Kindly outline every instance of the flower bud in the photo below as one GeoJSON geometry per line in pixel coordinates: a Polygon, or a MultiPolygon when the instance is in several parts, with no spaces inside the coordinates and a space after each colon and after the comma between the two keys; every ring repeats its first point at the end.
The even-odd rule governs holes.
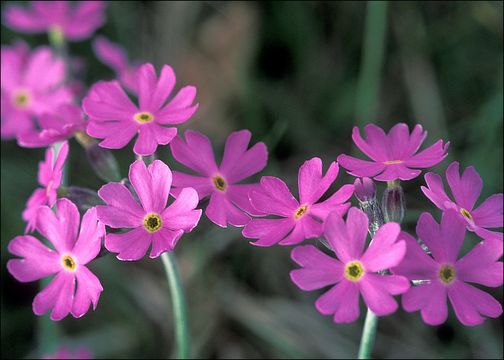
{"type": "Polygon", "coordinates": [[[107,182],[118,181],[122,180],[119,171],[119,166],[116,159],[110,150],[103,148],[99,147],[97,143],[95,143],[85,148],[88,159],[93,169],[97,175],[103,180],[107,182]]]}
{"type": "Polygon", "coordinates": [[[62,191],[60,195],[67,198],[77,205],[81,210],[85,211],[97,205],[103,204],[103,202],[98,196],[97,192],[90,189],[80,187],[76,186],[70,186],[62,191]]]}
{"type": "Polygon", "coordinates": [[[359,202],[368,202],[376,199],[376,187],[374,183],[371,178],[366,177],[361,178],[357,178],[354,183],[354,193],[359,202]]]}
{"type": "Polygon", "coordinates": [[[403,190],[398,181],[394,181],[392,182],[388,182],[382,198],[382,210],[384,217],[385,222],[394,222],[401,223],[404,217],[405,209],[405,201],[404,194],[403,190]]]}

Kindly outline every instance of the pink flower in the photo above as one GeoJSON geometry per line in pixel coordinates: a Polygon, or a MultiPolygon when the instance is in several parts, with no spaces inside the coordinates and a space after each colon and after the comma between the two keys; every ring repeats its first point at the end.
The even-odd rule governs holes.
{"type": "Polygon", "coordinates": [[[460,251],[465,237],[465,226],[455,211],[449,210],[442,214],[441,224],[439,226],[429,213],[424,213],[420,216],[416,229],[417,234],[429,249],[433,257],[427,255],[413,237],[406,235],[407,252],[403,262],[391,270],[395,274],[402,275],[411,280],[420,280],[425,284],[412,287],[402,298],[402,304],[405,310],[409,312],[420,310],[422,318],[427,324],[438,325],[446,321],[448,315],[448,311],[446,298],[448,297],[460,322],[469,326],[481,324],[484,320],[483,315],[495,318],[502,314],[502,305],[490,295],[467,283],[474,283],[492,287],[497,287],[503,285],[503,262],[496,261],[503,255],[502,242],[494,239],[485,240],[474,247],[469,253],[457,260],[460,251]]]}
{"type": "Polygon", "coordinates": [[[352,196],[354,185],[345,185],[325,201],[317,202],[327,191],[338,175],[339,169],[337,162],[331,163],[324,177],[322,173],[322,162],[320,158],[313,158],[304,163],[300,168],[298,177],[299,201],[295,199],[284,182],[278,178],[269,176],[263,176],[260,182],[261,188],[250,192],[249,197],[252,205],[256,211],[262,214],[278,216],[282,218],[260,219],[252,219],[245,227],[242,233],[245,238],[259,239],[252,245],[263,246],[271,246],[277,243],[281,245],[290,245],[299,243],[308,238],[314,238],[320,236],[323,231],[323,222],[332,211],[336,211],[342,216],[351,205],[344,202],[352,196]]]}
{"type": "Polygon", "coordinates": [[[50,242],[54,249],[49,248],[33,236],[27,235],[15,237],[8,245],[9,252],[22,258],[9,260],[7,264],[8,271],[19,281],[24,282],[34,281],[55,274],[54,279],[40,292],[36,296],[33,302],[33,310],[36,315],[42,315],[52,309],[50,318],[55,321],[63,319],[70,313],[77,318],[82,316],[88,311],[90,304],[95,309],[103,289],[99,280],[85,265],[95,258],[100,251],[101,243],[104,233],[104,226],[98,222],[95,209],[90,209],[84,214],[79,232],[80,216],[76,206],[67,199],[59,199],[56,204],[56,214],[47,206],[43,206],[39,209],[36,230],[50,242]]]}
{"type": "Polygon", "coordinates": [[[40,47],[30,52],[27,46],[23,43],[17,43],[14,47],[1,47],[1,136],[6,139],[13,138],[35,128],[34,119],[43,114],[53,112],[61,105],[72,101],[72,92],[67,88],[62,86],[65,79],[66,66],[62,59],[56,58],[50,48],[40,47]]]}
{"type": "Polygon", "coordinates": [[[26,207],[22,214],[23,220],[27,221],[25,233],[33,231],[36,225],[39,209],[41,205],[53,206],[57,198],[57,190],[61,184],[63,173],[63,167],[69,151],[68,143],[64,141],[58,153],[55,161],[54,158],[55,156],[53,148],[47,148],[45,156],[45,161],[39,163],[38,182],[44,188],[39,188],[34,191],[28,200],[26,207]]]}
{"type": "Polygon", "coordinates": [[[150,257],[155,258],[167,251],[172,251],[180,238],[185,232],[190,232],[197,224],[201,215],[201,210],[195,209],[198,203],[198,197],[196,191],[191,188],[184,188],[174,202],[166,208],[172,181],[172,174],[168,166],[157,159],[148,167],[140,159],[130,165],[129,179],[140,201],[140,205],[127,187],[120,183],[110,183],[103,186],[98,193],[106,204],[97,206],[97,213],[100,221],[113,228],[132,228],[132,230],[124,233],[110,233],[106,235],[105,246],[109,251],[118,253],[117,258],[121,260],[138,260],[144,256],[151,243],[152,247],[150,257]]]}
{"type": "Polygon", "coordinates": [[[356,208],[351,208],[348,213],[346,224],[341,215],[336,212],[331,213],[327,219],[325,227],[325,236],[336,255],[336,259],[325,254],[312,245],[298,246],[291,251],[291,258],[303,268],[291,271],[290,275],[293,282],[302,290],[309,291],[322,288],[330,285],[334,285],[331,289],[317,299],[315,304],[318,311],[325,315],[334,315],[334,321],[338,323],[354,322],[359,316],[359,293],[361,293],[367,306],[378,316],[388,315],[396,311],[398,306],[392,295],[398,295],[408,291],[409,283],[405,277],[396,275],[382,275],[378,273],[399,264],[405,255],[406,245],[403,240],[405,233],[401,232],[399,224],[391,222],[380,227],[367,249],[364,252],[368,226],[368,218],[362,211],[356,208]]]}
{"type": "Polygon", "coordinates": [[[369,124],[365,127],[366,141],[362,138],[357,127],[353,128],[352,137],[358,148],[374,161],[366,161],[343,154],[338,157],[338,161],[351,175],[361,177],[374,177],[376,181],[410,180],[418,176],[422,172],[417,168],[427,168],[435,165],[442,161],[447,155],[448,142],[444,146],[442,140],[438,140],[435,144],[415,155],[428,134],[423,130],[421,125],[416,125],[410,136],[407,124],[399,123],[394,126],[387,135],[381,128],[373,124],[369,124]]]}
{"type": "MultiPolygon", "coordinates": [[[[210,220],[221,227],[227,227],[228,223],[234,226],[244,226],[250,219],[246,214],[258,215],[249,202],[248,194],[251,190],[259,188],[259,184],[236,184],[244,179],[261,171],[267,165],[267,149],[264,143],[260,142],[247,150],[252,134],[247,130],[235,131],[228,136],[225,146],[223,159],[219,168],[216,164],[211,144],[207,136],[195,131],[185,131],[185,141],[178,137],[173,140],[170,146],[175,159],[198,174],[199,176],[186,174],[174,171],[173,185],[178,188],[190,186],[197,190],[200,200],[211,197],[205,213],[210,220]]],[[[178,189],[174,189],[174,194],[177,194],[178,189]]]]}
{"type": "Polygon", "coordinates": [[[79,106],[68,104],[59,106],[54,113],[46,113],[40,116],[39,121],[39,129],[23,133],[18,136],[18,145],[25,147],[45,147],[70,138],[78,131],[84,131],[86,126],[86,122],[79,106]]]}
{"type": "Polygon", "coordinates": [[[53,31],[59,31],[66,39],[76,41],[82,40],[91,36],[97,28],[101,27],[105,21],[105,12],[106,4],[102,1],[81,1],[72,6],[70,1],[32,1],[30,7],[25,8],[15,5],[8,6],[4,15],[4,21],[7,26],[17,31],[28,33],[37,33],[53,31]]]}
{"type": "Polygon", "coordinates": [[[445,192],[443,182],[439,175],[431,172],[425,175],[425,179],[427,187],[422,186],[421,188],[424,194],[440,209],[444,211],[451,209],[456,210],[460,218],[465,221],[467,229],[474,232],[483,239],[488,239],[493,238],[502,241],[504,235],[500,232],[495,232],[487,230],[486,228],[499,228],[503,227],[503,193],[495,194],[486,199],[478,208],[473,209],[478,198],[480,196],[483,184],[481,177],[472,166],[466,168],[463,173],[462,178],[459,174],[459,162],[454,162],[446,169],[446,177],[455,201],[452,201],[445,192]]]}
{"type": "Polygon", "coordinates": [[[105,139],[98,144],[103,148],[116,149],[123,148],[138,132],[138,137],[134,146],[134,152],[138,155],[147,156],[152,154],[156,151],[158,144],[166,145],[177,135],[177,128],[163,126],[180,124],[188,120],[198,108],[198,104],[191,105],[196,95],[196,88],[192,86],[183,87],[167,105],[164,105],[175,84],[175,75],[171,67],[167,65],[163,66],[159,80],[152,64],[146,63],[139,68],[136,79],[136,86],[138,90],[139,106],[134,105],[117,81],[99,82],[93,86],[83,101],[83,109],[89,116],[89,123],[87,132],[90,136],[105,139]]]}
{"type": "Polygon", "coordinates": [[[137,77],[136,72],[138,71],[139,65],[130,64],[128,60],[127,54],[123,47],[110,41],[105,36],[98,36],[93,42],[93,49],[95,54],[100,61],[110,67],[115,73],[122,85],[129,90],[135,93],[137,92],[137,83],[136,81],[137,77]]]}

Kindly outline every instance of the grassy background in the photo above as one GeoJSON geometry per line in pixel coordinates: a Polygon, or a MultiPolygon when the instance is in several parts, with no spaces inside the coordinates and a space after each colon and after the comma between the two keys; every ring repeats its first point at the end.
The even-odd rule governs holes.
{"type": "MultiPolygon", "coordinates": [[[[442,173],[450,162],[457,159],[463,166],[474,165],[485,181],[482,198],[502,190],[503,72],[503,33],[502,2],[403,2],[399,3],[331,2],[264,2],[258,3],[186,2],[115,2],[108,7],[108,23],[97,32],[125,46],[132,58],[175,67],[179,85],[196,84],[200,110],[184,128],[198,129],[211,137],[219,159],[228,132],[248,127],[253,133],[253,141],[266,141],[270,154],[269,163],[263,174],[279,176],[295,189],[298,167],[307,159],[319,155],[326,165],[341,153],[352,151],[351,127],[374,122],[388,130],[394,123],[422,124],[429,132],[427,146],[441,138],[451,142],[449,158],[434,169],[442,173]]],[[[205,358],[313,357],[340,358],[356,356],[364,316],[350,325],[337,325],[316,311],[313,304],[318,292],[302,292],[291,283],[287,274],[294,267],[287,247],[259,248],[250,246],[237,229],[219,229],[203,217],[196,231],[183,237],[176,251],[187,292],[194,356],[205,358]]],[[[35,357],[60,345],[88,347],[97,357],[161,358],[173,355],[173,333],[168,291],[160,260],[122,263],[109,254],[90,265],[105,287],[97,310],[77,320],[70,317],[48,328],[32,313],[31,302],[38,290],[38,283],[20,284],[6,272],[7,242],[24,231],[21,212],[36,183],[37,164],[43,157],[43,150],[22,149],[13,142],[1,142],[1,357],[35,357]]],[[[502,358],[502,317],[473,328],[460,326],[452,311],[445,325],[434,327],[423,324],[418,313],[408,314],[401,310],[392,316],[380,319],[374,354],[378,358],[502,358]]],[[[71,141],[70,184],[97,189],[103,184],[92,172],[78,143],[71,141]]],[[[420,211],[439,213],[418,190],[424,179],[420,177],[404,185],[409,209],[403,226],[412,233],[420,211]]],[[[70,44],[70,51],[86,61],[86,72],[81,75],[88,84],[114,75],[94,58],[89,41],[70,44]]],[[[47,43],[46,35],[24,36],[2,27],[2,45],[21,37],[33,46],[47,43]]],[[[131,146],[116,152],[124,175],[133,158],[131,146]]],[[[160,150],[159,158],[177,168],[167,149],[160,150]]],[[[354,179],[342,172],[334,189],[354,179]]],[[[502,302],[502,287],[489,291],[502,302]]],[[[477,240],[469,234],[465,245],[471,247],[477,240]]]]}

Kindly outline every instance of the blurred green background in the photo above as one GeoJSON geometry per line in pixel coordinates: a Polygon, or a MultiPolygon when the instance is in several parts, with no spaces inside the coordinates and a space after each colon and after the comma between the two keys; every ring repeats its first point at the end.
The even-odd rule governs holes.
{"type": "MultiPolygon", "coordinates": [[[[449,157],[433,170],[443,173],[450,161],[459,160],[463,166],[474,165],[485,181],[482,198],[502,190],[503,130],[503,2],[257,2],[113,2],[107,10],[108,23],[97,32],[125,46],[132,58],[175,67],[178,86],[196,84],[200,108],[194,118],[184,126],[209,134],[220,159],[224,140],[231,131],[248,127],[253,133],[253,142],[266,141],[270,154],[268,167],[261,173],[281,177],[295,190],[298,166],[305,160],[318,155],[326,165],[340,154],[352,152],[351,127],[374,122],[388,130],[394,123],[422,124],[429,134],[424,147],[440,138],[450,141],[449,157]]],[[[294,267],[287,247],[259,248],[250,245],[237,228],[220,229],[203,217],[197,229],[180,240],[176,252],[187,293],[194,356],[201,358],[339,358],[356,357],[364,316],[350,325],[337,325],[314,309],[314,301],[321,292],[303,292],[292,284],[287,273],[294,267]]],[[[13,141],[1,143],[1,357],[36,357],[61,345],[87,347],[99,358],[160,358],[174,355],[171,306],[161,261],[146,259],[133,263],[122,263],[109,254],[89,266],[102,281],[104,288],[97,310],[80,319],[69,317],[49,328],[32,313],[31,302],[38,290],[38,283],[19,284],[6,271],[8,241],[25,230],[20,216],[27,199],[36,186],[37,163],[43,158],[43,150],[21,149],[13,141]]],[[[445,325],[434,327],[423,324],[418,313],[409,314],[400,309],[395,315],[380,319],[374,353],[377,358],[502,358],[502,317],[473,328],[463,327],[451,312],[445,325]]],[[[80,146],[72,139],[69,183],[98,190],[103,183],[94,175],[80,146]]],[[[431,210],[438,219],[440,214],[419,190],[423,176],[405,184],[408,212],[403,226],[412,233],[420,211],[431,210]]],[[[112,72],[94,58],[90,41],[70,44],[70,51],[86,60],[85,83],[114,77],[112,72]]],[[[1,44],[10,44],[19,37],[33,46],[47,43],[46,35],[19,35],[2,26],[1,44]]],[[[116,153],[124,176],[132,159],[132,144],[116,153]]],[[[343,170],[332,190],[354,179],[343,170]]],[[[177,168],[167,149],[161,150],[158,158],[177,168]]],[[[488,291],[502,302],[502,287],[488,291]]],[[[465,244],[470,248],[477,241],[470,233],[465,244]]]]}

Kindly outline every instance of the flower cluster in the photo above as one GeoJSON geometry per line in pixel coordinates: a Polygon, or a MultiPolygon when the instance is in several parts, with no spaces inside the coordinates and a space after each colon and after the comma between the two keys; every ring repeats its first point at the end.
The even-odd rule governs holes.
{"type": "MultiPolygon", "coordinates": [[[[117,79],[94,83],[81,101],[72,88],[71,59],[64,46],[29,48],[23,41],[1,48],[1,137],[15,140],[22,147],[46,147],[45,160],[39,164],[38,181],[40,185],[29,198],[22,217],[26,222],[26,233],[37,232],[49,241],[47,245],[29,234],[15,237],[8,245],[8,251],[18,258],[8,260],[8,271],[20,282],[30,282],[54,275],[53,279],[33,300],[33,310],[38,316],[51,311],[51,320],[61,320],[70,314],[77,318],[83,316],[91,306],[95,309],[103,289],[99,279],[88,267],[91,262],[108,251],[124,262],[141,260],[150,249],[149,258],[155,258],[174,250],[181,237],[197,228],[203,210],[211,222],[221,227],[241,227],[243,238],[252,239],[250,244],[263,247],[296,245],[291,252],[291,259],[300,267],[291,271],[290,278],[300,289],[308,291],[331,287],[315,301],[316,310],[341,324],[359,319],[360,294],[371,312],[379,316],[391,315],[399,308],[395,296],[402,295],[402,307],[408,312],[419,311],[425,323],[436,325],[444,322],[448,317],[447,297],[462,325],[478,325],[487,317],[499,317],[502,312],[502,304],[473,284],[497,288],[503,284],[502,233],[494,229],[503,227],[503,194],[494,194],[475,207],[484,183],[473,167],[466,168],[461,177],[457,161],[449,165],[445,176],[453,196],[447,195],[440,175],[428,171],[421,190],[442,212],[440,225],[428,211],[420,215],[416,228],[417,239],[400,228],[406,210],[404,191],[399,182],[417,178],[423,170],[438,164],[447,156],[448,144],[440,140],[423,150],[419,150],[428,133],[418,124],[410,131],[405,123],[396,124],[388,133],[372,123],[365,127],[365,141],[356,126],[351,134],[356,146],[373,161],[366,161],[343,154],[333,158],[325,172],[322,160],[318,156],[307,160],[299,167],[296,198],[284,180],[274,176],[250,179],[266,168],[269,153],[264,142],[251,143],[252,133],[247,130],[234,131],[227,137],[221,162],[217,164],[210,139],[200,132],[188,130],[181,135],[177,126],[191,120],[198,109],[196,86],[184,86],[173,95],[176,82],[175,71],[168,65],[162,65],[159,75],[151,63],[130,63],[125,50],[102,36],[93,39],[93,48],[98,59],[112,68],[117,79]],[[136,137],[132,150],[137,159],[131,163],[127,179],[106,182],[98,191],[82,189],[77,193],[96,198],[93,202],[76,198],[65,180],[65,165],[71,149],[68,140],[74,137],[84,147],[97,172],[114,173],[116,164],[110,151],[124,148],[136,137]],[[160,146],[168,148],[174,160],[191,172],[174,171],[162,160],[151,160],[160,146]],[[458,258],[468,230],[481,238],[467,254],[458,258]],[[334,189],[341,166],[358,179],[334,189]],[[373,179],[388,183],[380,203],[373,179]],[[350,203],[354,194],[360,209],[350,203]]],[[[106,5],[102,2],[34,2],[27,8],[8,6],[4,15],[5,24],[15,30],[30,33],[46,32],[58,42],[86,40],[104,23],[106,5]]]]}

